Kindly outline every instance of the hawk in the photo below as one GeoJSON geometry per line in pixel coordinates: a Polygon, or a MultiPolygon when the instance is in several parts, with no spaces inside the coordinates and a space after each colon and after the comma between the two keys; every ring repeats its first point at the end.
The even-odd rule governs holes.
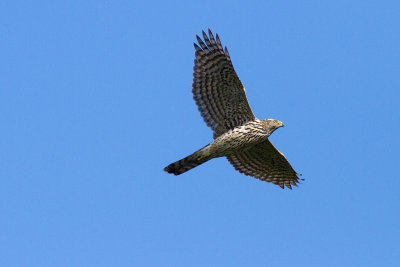
{"type": "Polygon", "coordinates": [[[245,175],[252,176],[261,180],[274,183],[282,188],[287,187],[291,189],[293,185],[297,185],[300,179],[283,154],[272,145],[268,138],[276,129],[284,126],[281,121],[274,119],[259,120],[255,116],[250,107],[245,93],[245,89],[234,69],[227,48],[222,47],[218,34],[214,37],[210,29],[207,34],[202,30],[203,40],[196,35],[198,44],[194,43],[195,53],[192,93],[199,110],[205,122],[213,131],[214,141],[190,155],[165,167],[164,171],[175,175],[179,175],[213,158],[225,156],[237,171],[245,175]]]}

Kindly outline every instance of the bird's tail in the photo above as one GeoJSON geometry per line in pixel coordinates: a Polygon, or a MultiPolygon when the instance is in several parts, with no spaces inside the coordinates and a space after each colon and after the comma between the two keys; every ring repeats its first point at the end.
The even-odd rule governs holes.
{"type": "Polygon", "coordinates": [[[198,166],[211,159],[212,158],[210,155],[209,148],[209,144],[201,149],[186,157],[182,159],[171,164],[164,168],[164,171],[171,173],[175,175],[179,175],[193,168],[198,166]]]}

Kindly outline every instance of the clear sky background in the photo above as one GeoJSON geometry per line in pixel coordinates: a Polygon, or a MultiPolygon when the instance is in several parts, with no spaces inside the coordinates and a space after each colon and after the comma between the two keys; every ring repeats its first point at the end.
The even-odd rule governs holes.
{"type": "Polygon", "coordinates": [[[400,174],[399,170],[400,98],[400,1],[159,1],[0,1],[0,266],[398,266],[400,259],[400,174]],[[191,95],[195,35],[208,28],[220,35],[223,44],[228,47],[236,70],[246,88],[250,105],[258,118],[278,118],[286,124],[269,138],[285,155],[305,180],[299,187],[289,190],[239,174],[221,157],[177,177],[162,172],[166,165],[187,155],[212,141],[212,133],[202,120],[191,95]]]}

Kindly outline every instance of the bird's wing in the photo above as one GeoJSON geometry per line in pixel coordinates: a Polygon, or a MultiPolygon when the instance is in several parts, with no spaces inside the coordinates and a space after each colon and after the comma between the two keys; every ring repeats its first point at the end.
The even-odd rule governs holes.
{"type": "Polygon", "coordinates": [[[212,32],[208,30],[209,36],[203,31],[204,42],[199,36],[196,36],[199,44],[194,44],[196,50],[195,54],[193,80],[192,90],[194,99],[203,118],[207,125],[213,129],[215,138],[233,128],[245,124],[243,123],[256,119],[248,103],[244,88],[233,67],[227,48],[223,49],[218,34],[215,40],[212,32]]]}
{"type": "Polygon", "coordinates": [[[233,165],[236,170],[243,174],[257,178],[264,181],[271,182],[283,188],[285,184],[290,190],[292,185],[297,185],[300,179],[283,154],[273,146],[271,142],[268,139],[267,141],[256,145],[240,153],[229,156],[227,156],[228,161],[233,165]]]}

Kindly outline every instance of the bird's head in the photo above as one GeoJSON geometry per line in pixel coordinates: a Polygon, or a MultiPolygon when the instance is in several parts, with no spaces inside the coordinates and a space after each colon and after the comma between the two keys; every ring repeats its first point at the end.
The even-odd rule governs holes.
{"type": "Polygon", "coordinates": [[[263,120],[266,130],[270,132],[271,135],[276,129],[277,129],[284,126],[284,125],[280,120],[274,119],[265,119],[267,120],[263,120]]]}

